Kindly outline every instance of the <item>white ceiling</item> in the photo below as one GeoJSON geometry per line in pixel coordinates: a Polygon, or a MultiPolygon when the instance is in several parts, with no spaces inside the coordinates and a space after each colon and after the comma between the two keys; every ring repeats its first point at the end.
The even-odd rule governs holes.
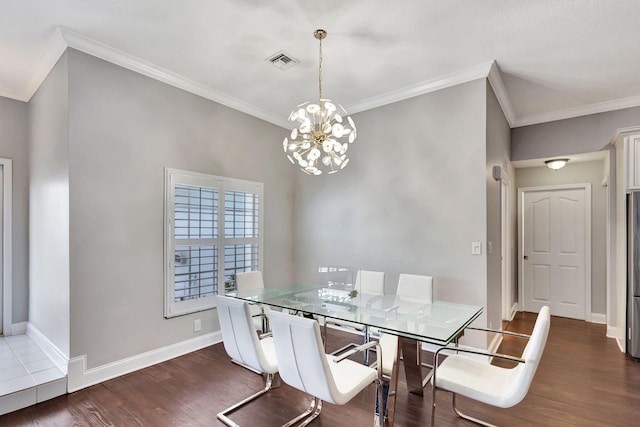
{"type": "Polygon", "coordinates": [[[355,112],[487,74],[493,60],[501,72],[491,80],[512,127],[640,105],[640,0],[315,0],[208,0],[3,0],[0,4],[0,96],[28,101],[66,45],[102,57],[278,124],[284,123],[291,109],[302,101],[317,99],[318,41],[311,35],[317,27],[329,32],[323,44],[323,94],[355,112]],[[302,62],[284,72],[264,60],[281,49],[302,62]]]}

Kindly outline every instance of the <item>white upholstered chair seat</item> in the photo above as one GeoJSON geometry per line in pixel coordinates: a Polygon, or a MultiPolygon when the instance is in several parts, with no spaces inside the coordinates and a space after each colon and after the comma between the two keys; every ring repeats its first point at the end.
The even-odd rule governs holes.
{"type": "MultiPolygon", "coordinates": [[[[520,393],[516,393],[519,385],[518,374],[510,369],[501,368],[482,361],[459,355],[450,355],[437,369],[437,386],[450,391],[496,407],[507,408],[515,405],[521,400],[520,393]]],[[[524,366],[519,364],[512,370],[522,371],[524,366]]],[[[526,394],[526,388],[522,394],[526,394]]]]}
{"type": "Polygon", "coordinates": [[[359,393],[363,389],[376,380],[377,374],[376,370],[359,363],[346,359],[336,363],[333,361],[337,358],[332,355],[326,355],[329,370],[333,376],[338,393],[328,396],[322,400],[339,405],[344,405],[359,393]]]}

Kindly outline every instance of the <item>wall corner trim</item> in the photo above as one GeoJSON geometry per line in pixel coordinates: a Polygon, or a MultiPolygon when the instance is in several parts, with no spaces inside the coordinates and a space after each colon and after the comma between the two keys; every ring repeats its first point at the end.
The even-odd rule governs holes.
{"type": "Polygon", "coordinates": [[[73,392],[123,375],[204,348],[222,341],[222,335],[220,331],[207,334],[173,344],[123,359],[93,368],[87,368],[87,354],[71,358],[68,363],[68,392],[73,392]]]}
{"type": "Polygon", "coordinates": [[[69,361],[69,359],[65,352],[52,343],[47,336],[31,323],[28,323],[26,329],[26,335],[43,350],[62,372],[66,374],[69,361]]]}
{"type": "Polygon", "coordinates": [[[516,116],[505,85],[498,65],[495,61],[492,61],[487,77],[500,106],[510,127],[513,128],[516,121],[516,116]]]}

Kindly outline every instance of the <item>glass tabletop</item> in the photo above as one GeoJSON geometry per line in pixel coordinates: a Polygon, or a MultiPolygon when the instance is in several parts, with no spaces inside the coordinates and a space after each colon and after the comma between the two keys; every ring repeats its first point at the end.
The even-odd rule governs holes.
{"type": "Polygon", "coordinates": [[[436,301],[426,304],[394,295],[377,295],[358,293],[351,289],[338,289],[330,287],[311,288],[303,286],[289,286],[291,287],[260,289],[230,292],[226,295],[247,301],[319,316],[367,325],[395,335],[438,344],[449,344],[471,323],[482,313],[482,307],[441,301],[436,301]]]}

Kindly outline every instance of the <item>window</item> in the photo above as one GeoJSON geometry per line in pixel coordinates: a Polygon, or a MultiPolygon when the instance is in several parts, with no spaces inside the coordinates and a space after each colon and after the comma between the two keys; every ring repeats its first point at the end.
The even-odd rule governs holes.
{"type": "Polygon", "coordinates": [[[263,184],[166,168],[165,176],[165,317],[172,317],[214,307],[214,295],[235,289],[235,275],[239,272],[261,270],[263,241],[262,232],[262,212],[263,184]]]}

